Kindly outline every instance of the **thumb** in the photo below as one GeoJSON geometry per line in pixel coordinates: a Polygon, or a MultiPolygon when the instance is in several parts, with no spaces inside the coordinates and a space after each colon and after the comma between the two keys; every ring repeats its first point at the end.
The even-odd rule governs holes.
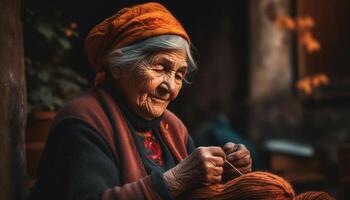
{"type": "Polygon", "coordinates": [[[226,154],[226,155],[234,152],[237,146],[238,145],[232,142],[228,142],[224,145],[223,149],[226,154]]]}

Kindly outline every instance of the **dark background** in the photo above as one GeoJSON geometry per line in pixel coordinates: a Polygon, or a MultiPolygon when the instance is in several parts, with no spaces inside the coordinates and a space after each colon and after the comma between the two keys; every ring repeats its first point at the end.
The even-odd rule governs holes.
{"type": "MultiPolygon", "coordinates": [[[[197,50],[196,55],[199,68],[191,85],[186,85],[176,100],[169,107],[185,124],[193,138],[199,138],[197,145],[206,140],[206,144],[221,145],[220,141],[235,138],[246,143],[255,155],[254,168],[272,171],[291,181],[298,192],[309,190],[320,190],[327,191],[334,195],[339,195],[349,187],[349,174],[343,171],[350,165],[349,160],[341,160],[350,155],[349,151],[343,151],[343,146],[348,146],[350,133],[350,61],[349,56],[350,44],[349,39],[350,31],[349,16],[350,3],[346,0],[285,0],[281,1],[263,0],[241,0],[193,1],[178,0],[174,1],[158,1],[168,8],[183,25],[197,50]],[[314,35],[321,44],[321,51],[307,55],[298,43],[298,32],[278,31],[273,24],[274,17],[281,12],[292,17],[303,16],[310,16],[315,20],[314,35]],[[271,138],[304,145],[313,148],[316,153],[310,157],[272,151],[265,146],[271,138]],[[316,88],[311,95],[306,95],[297,89],[296,85],[301,79],[313,76],[318,73],[324,73],[330,78],[330,84],[316,88]],[[217,122],[221,115],[227,120],[217,122]],[[227,134],[220,139],[218,132],[227,134]]],[[[67,27],[74,21],[77,25],[77,37],[69,38],[72,45],[63,61],[89,82],[85,89],[93,85],[95,73],[89,65],[84,48],[84,39],[92,27],[124,7],[149,1],[104,0],[76,1],[63,0],[59,1],[27,0],[22,2],[22,14],[25,54],[40,59],[51,59],[50,55],[51,47],[42,43],[43,38],[33,33],[34,29],[27,21],[28,9],[39,19],[48,23],[57,23],[67,27]]],[[[27,88],[35,83],[27,77],[27,88]]]]}

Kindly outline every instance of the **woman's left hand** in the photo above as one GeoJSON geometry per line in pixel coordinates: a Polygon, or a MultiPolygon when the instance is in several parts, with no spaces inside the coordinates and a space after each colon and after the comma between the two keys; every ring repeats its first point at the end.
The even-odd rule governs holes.
{"type": "MultiPolygon", "coordinates": [[[[230,142],[229,142],[224,145],[223,149],[226,155],[226,160],[235,166],[238,170],[244,174],[252,171],[252,160],[250,155],[250,151],[242,144],[237,144],[230,142]]],[[[240,174],[228,164],[226,163],[225,163],[224,168],[223,179],[224,179],[228,180],[240,174]]]]}

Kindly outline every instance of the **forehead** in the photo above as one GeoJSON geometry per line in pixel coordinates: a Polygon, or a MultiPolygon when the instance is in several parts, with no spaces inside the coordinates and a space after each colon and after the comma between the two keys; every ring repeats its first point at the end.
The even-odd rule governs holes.
{"type": "Polygon", "coordinates": [[[157,53],[153,55],[153,57],[155,60],[156,61],[164,61],[181,64],[182,65],[187,65],[187,55],[185,51],[181,50],[168,50],[170,51],[165,51],[157,52],[157,53]]]}

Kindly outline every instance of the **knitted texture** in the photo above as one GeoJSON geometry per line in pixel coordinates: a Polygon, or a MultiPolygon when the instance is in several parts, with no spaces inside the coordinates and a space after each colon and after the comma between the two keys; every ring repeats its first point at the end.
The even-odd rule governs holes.
{"type": "Polygon", "coordinates": [[[306,192],[304,193],[300,193],[302,194],[297,195],[296,199],[299,200],[336,200],[328,194],[324,192],[306,192]]]}
{"type": "Polygon", "coordinates": [[[203,199],[234,200],[295,200],[295,194],[293,189],[287,181],[280,177],[267,172],[252,172],[229,181],[224,184],[217,184],[198,189],[193,192],[187,199],[203,199]]]}

